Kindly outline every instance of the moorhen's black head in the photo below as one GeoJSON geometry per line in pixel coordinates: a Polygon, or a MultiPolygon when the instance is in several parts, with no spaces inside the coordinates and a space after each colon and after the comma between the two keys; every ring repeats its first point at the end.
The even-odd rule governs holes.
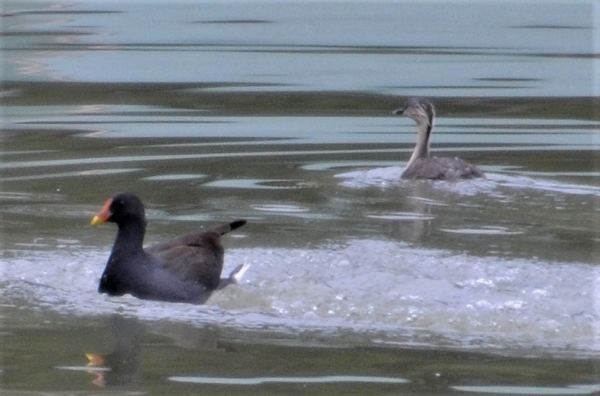
{"type": "Polygon", "coordinates": [[[140,222],[145,225],[145,211],[142,203],[138,197],[131,193],[119,193],[106,200],[102,208],[93,218],[90,225],[97,225],[106,222],[112,222],[118,224],[122,224],[126,222],[140,222]]]}

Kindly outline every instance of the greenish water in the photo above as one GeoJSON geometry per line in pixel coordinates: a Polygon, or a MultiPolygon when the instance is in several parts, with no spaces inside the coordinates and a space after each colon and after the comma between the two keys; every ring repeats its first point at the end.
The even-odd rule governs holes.
{"type": "Polygon", "coordinates": [[[36,316],[28,319],[48,321],[43,325],[23,328],[5,335],[6,340],[3,378],[6,395],[13,389],[20,389],[20,394],[45,394],[55,392],[77,392],[83,394],[107,393],[112,394],[148,393],[157,394],[168,392],[179,394],[206,392],[221,394],[280,394],[284,393],[325,394],[336,391],[358,394],[370,393],[385,394],[423,394],[451,392],[504,393],[512,386],[513,393],[530,394],[590,394],[598,391],[597,378],[597,365],[586,359],[559,359],[547,357],[508,356],[417,348],[413,349],[382,348],[358,345],[342,332],[334,345],[314,338],[309,342],[300,343],[282,337],[266,340],[262,331],[240,337],[236,332],[216,326],[195,327],[162,321],[146,325],[135,320],[109,316],[92,318],[85,323],[62,317],[36,316]],[[88,366],[84,353],[102,354],[103,367],[88,366]],[[39,390],[39,383],[45,384],[43,392],[39,390]]]}

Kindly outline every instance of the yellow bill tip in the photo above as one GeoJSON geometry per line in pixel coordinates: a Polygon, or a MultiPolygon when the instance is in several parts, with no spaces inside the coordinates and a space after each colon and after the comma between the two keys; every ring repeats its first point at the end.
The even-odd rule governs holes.
{"type": "Polygon", "coordinates": [[[86,358],[87,356],[88,362],[87,366],[91,366],[96,367],[104,365],[104,359],[102,355],[97,353],[92,353],[86,352],[85,354],[86,358]]]}
{"type": "Polygon", "coordinates": [[[92,225],[90,226],[95,226],[101,224],[105,222],[105,220],[96,215],[96,216],[93,217],[90,224],[92,225]]]}

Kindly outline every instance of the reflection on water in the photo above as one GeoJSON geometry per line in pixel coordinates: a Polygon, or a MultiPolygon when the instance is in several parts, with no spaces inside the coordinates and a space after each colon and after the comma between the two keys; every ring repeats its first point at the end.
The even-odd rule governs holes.
{"type": "Polygon", "coordinates": [[[593,82],[596,61],[594,2],[565,2],[539,8],[539,3],[381,2],[185,2],[148,4],[92,1],[83,3],[7,2],[3,5],[3,63],[0,212],[2,216],[0,301],[4,318],[1,374],[11,389],[70,390],[118,384],[127,392],[144,387],[185,393],[236,384],[241,392],[373,393],[467,393],[590,394],[598,391],[597,360],[600,322],[598,134],[600,115],[593,82]],[[100,203],[119,190],[136,191],[147,205],[149,243],[235,218],[250,220],[242,233],[226,239],[226,272],[240,264],[252,264],[242,285],[217,293],[202,307],[99,296],[95,289],[114,237],[114,229],[92,230],[87,224],[100,203]],[[456,183],[404,182],[399,177],[415,143],[414,123],[390,114],[407,95],[431,96],[439,112],[431,151],[442,156],[458,156],[482,167],[486,180],[456,183]],[[97,367],[85,366],[85,352],[97,367]]]}
{"type": "MultiPolygon", "coordinates": [[[[193,327],[166,322],[155,322],[150,325],[122,315],[97,316],[84,326],[68,321],[60,327],[50,324],[44,329],[27,329],[14,336],[6,349],[11,352],[37,347],[50,335],[53,340],[52,348],[43,347],[34,356],[44,362],[49,356],[52,363],[35,376],[44,382],[46,389],[62,392],[93,392],[100,387],[112,394],[136,394],[142,389],[182,394],[202,391],[280,394],[301,390],[315,395],[330,394],[332,389],[361,394],[374,393],[449,394],[456,391],[498,394],[513,392],[539,395],[562,394],[595,394],[599,388],[596,370],[587,359],[558,360],[543,356],[534,360],[525,356],[508,356],[421,349],[397,349],[370,347],[350,347],[332,348],[315,338],[311,343],[299,344],[292,341],[246,337],[212,326],[193,327]],[[481,384],[481,378],[486,378],[489,384],[481,384]]],[[[18,365],[4,374],[4,384],[10,386],[14,379],[27,374],[27,367],[18,365]]]]}

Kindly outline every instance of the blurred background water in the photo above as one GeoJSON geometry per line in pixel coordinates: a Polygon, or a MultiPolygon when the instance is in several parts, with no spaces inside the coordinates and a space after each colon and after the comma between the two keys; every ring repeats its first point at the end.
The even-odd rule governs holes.
{"type": "Polygon", "coordinates": [[[452,394],[460,393],[591,394],[600,391],[599,142],[599,6],[593,1],[556,2],[258,1],[96,2],[3,2],[2,7],[2,145],[0,211],[2,215],[0,376],[5,394],[42,394],[69,391],[95,395],[100,387],[113,394],[175,392],[257,393],[452,394]],[[95,290],[115,235],[115,227],[89,228],[90,218],[115,191],[135,191],[147,205],[149,243],[238,218],[248,219],[248,225],[225,238],[227,271],[244,262],[251,265],[241,285],[215,293],[204,307],[101,296],[95,290]],[[431,144],[435,154],[460,157],[481,166],[487,179],[454,183],[399,180],[416,138],[412,121],[390,115],[407,96],[427,96],[436,104],[438,117],[431,144]]]}

